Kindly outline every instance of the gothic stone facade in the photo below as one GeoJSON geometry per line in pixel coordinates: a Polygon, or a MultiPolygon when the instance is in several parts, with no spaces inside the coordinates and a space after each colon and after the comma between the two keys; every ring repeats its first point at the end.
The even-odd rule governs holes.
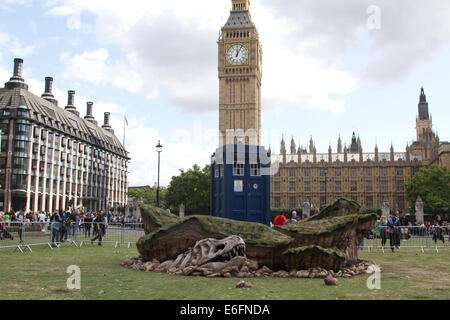
{"type": "Polygon", "coordinates": [[[450,169],[450,144],[446,142],[441,143],[432,128],[432,120],[429,114],[425,93],[422,87],[420,96],[419,109],[419,115],[416,122],[417,134],[416,140],[411,146],[407,146],[405,152],[396,153],[391,145],[390,153],[380,153],[376,146],[373,153],[364,153],[362,148],[361,139],[353,134],[352,141],[349,147],[342,147],[342,142],[339,137],[336,153],[332,153],[331,145],[326,154],[318,154],[311,137],[309,152],[300,146],[297,150],[294,140],[291,141],[290,153],[287,153],[284,138],[281,143],[280,155],[272,155],[272,162],[278,162],[280,169],[277,175],[272,177],[271,194],[271,207],[276,208],[299,208],[307,200],[316,207],[333,202],[336,198],[345,197],[356,201],[366,207],[373,207],[380,208],[386,198],[391,208],[402,210],[406,210],[415,204],[408,204],[405,198],[405,184],[420,168],[435,164],[443,165],[450,169]]]}
{"type": "Polygon", "coordinates": [[[71,205],[75,208],[83,207],[88,210],[104,210],[116,206],[124,206],[127,202],[127,171],[129,158],[127,152],[116,137],[109,123],[109,113],[105,113],[105,123],[100,127],[92,115],[93,103],[88,102],[86,116],[82,119],[74,104],[74,91],[68,92],[68,104],[64,109],[59,106],[52,93],[53,78],[46,78],[44,94],[40,97],[28,91],[28,87],[22,76],[23,59],[15,59],[13,76],[0,91],[0,118],[1,140],[0,171],[0,210],[7,211],[11,210],[42,211],[65,210],[71,205]]]}

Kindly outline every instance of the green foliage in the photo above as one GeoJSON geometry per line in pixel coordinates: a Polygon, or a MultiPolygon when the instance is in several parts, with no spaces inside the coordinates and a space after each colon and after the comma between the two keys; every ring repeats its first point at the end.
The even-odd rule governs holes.
{"type": "Polygon", "coordinates": [[[166,205],[173,211],[177,211],[182,203],[187,210],[210,211],[210,166],[208,165],[201,169],[199,165],[195,164],[193,168],[186,171],[182,169],[180,171],[180,175],[172,177],[172,179],[166,193],[166,205]]]}
{"type": "Polygon", "coordinates": [[[169,213],[165,210],[156,207],[151,205],[144,204],[140,206],[142,216],[144,220],[144,223],[151,224],[155,226],[160,226],[158,227],[170,225],[179,221],[180,219],[176,215],[169,213]]]}
{"type": "MultiPolygon", "coordinates": [[[[133,188],[128,190],[128,197],[130,198],[134,198],[136,199],[141,198],[144,200],[144,204],[151,205],[156,205],[156,199],[157,189],[155,188],[150,189],[146,188],[142,188],[138,189],[133,188]]],[[[164,187],[160,187],[159,198],[160,196],[160,206],[165,206],[165,199],[167,191],[168,190],[164,187]]]]}
{"type": "Polygon", "coordinates": [[[420,195],[424,203],[424,209],[426,213],[438,214],[445,215],[450,213],[450,171],[445,167],[437,165],[434,165],[428,168],[423,168],[418,172],[415,175],[406,185],[406,197],[409,202],[415,205],[417,199],[420,195]]]}

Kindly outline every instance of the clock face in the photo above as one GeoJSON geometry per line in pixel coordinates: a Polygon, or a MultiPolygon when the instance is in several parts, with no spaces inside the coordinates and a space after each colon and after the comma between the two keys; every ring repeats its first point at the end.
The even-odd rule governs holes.
{"type": "Polygon", "coordinates": [[[248,56],[248,52],[245,46],[238,44],[230,47],[227,53],[227,59],[231,65],[241,65],[247,60],[248,56]]]}

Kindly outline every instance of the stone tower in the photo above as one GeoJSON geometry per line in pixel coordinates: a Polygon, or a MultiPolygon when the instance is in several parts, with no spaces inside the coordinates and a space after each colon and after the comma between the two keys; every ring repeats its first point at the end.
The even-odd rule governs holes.
{"type": "Polygon", "coordinates": [[[430,117],[428,104],[424,90],[422,86],[419,100],[418,111],[418,116],[416,119],[416,123],[417,141],[422,141],[426,139],[428,134],[432,131],[432,120],[430,117]]]}
{"type": "Polygon", "coordinates": [[[260,145],[261,115],[261,90],[262,68],[262,51],[257,30],[251,18],[249,9],[250,5],[250,0],[232,0],[232,9],[229,17],[222,29],[218,43],[218,64],[219,82],[219,147],[228,144],[234,144],[241,142],[247,145],[260,145]]]}
{"type": "Polygon", "coordinates": [[[416,141],[410,146],[409,151],[412,154],[421,156],[423,161],[425,165],[431,164],[438,155],[439,143],[439,139],[433,130],[432,125],[432,118],[429,113],[429,107],[425,93],[422,86],[420,94],[418,108],[418,116],[416,119],[416,141]]]}

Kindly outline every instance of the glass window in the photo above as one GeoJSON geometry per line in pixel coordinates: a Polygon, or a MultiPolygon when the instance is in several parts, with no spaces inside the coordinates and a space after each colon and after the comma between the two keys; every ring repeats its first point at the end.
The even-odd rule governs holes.
{"type": "Polygon", "coordinates": [[[295,177],[295,169],[294,168],[290,168],[289,171],[289,177],[295,177]]]}
{"type": "Polygon", "coordinates": [[[215,175],[214,175],[216,179],[219,178],[219,170],[218,166],[220,165],[216,165],[215,168],[215,175]]]}
{"type": "Polygon", "coordinates": [[[253,176],[261,176],[261,173],[260,164],[251,164],[250,167],[251,165],[250,175],[253,176]]]}
{"type": "Polygon", "coordinates": [[[355,192],[357,191],[357,181],[351,181],[350,184],[350,191],[355,192]]]}
{"type": "Polygon", "coordinates": [[[373,207],[373,197],[371,196],[367,196],[366,199],[366,207],[371,208],[373,207]]]}
{"type": "Polygon", "coordinates": [[[335,181],[335,192],[341,192],[342,190],[342,185],[341,181],[335,181]]]}
{"type": "Polygon", "coordinates": [[[274,191],[276,192],[280,192],[280,182],[274,182],[274,191]]]}
{"type": "Polygon", "coordinates": [[[289,182],[289,191],[291,192],[295,192],[296,190],[296,182],[289,182]]]}
{"type": "Polygon", "coordinates": [[[309,177],[311,174],[311,170],[309,168],[305,168],[307,169],[304,169],[304,175],[305,177],[309,177]]]}
{"type": "Polygon", "coordinates": [[[233,175],[236,176],[244,176],[244,164],[245,163],[235,162],[233,168],[233,175]]]}
{"type": "Polygon", "coordinates": [[[326,190],[326,183],[323,181],[321,181],[320,184],[320,190],[321,192],[325,192],[326,190]]]}
{"type": "Polygon", "coordinates": [[[296,206],[296,197],[289,197],[289,204],[290,208],[295,208],[296,206]]]}
{"type": "Polygon", "coordinates": [[[311,190],[311,182],[307,181],[309,182],[305,182],[304,187],[304,191],[306,192],[310,192],[311,190]]]}
{"type": "Polygon", "coordinates": [[[384,180],[382,181],[381,182],[381,191],[384,192],[388,192],[388,181],[384,180]]]}
{"type": "Polygon", "coordinates": [[[281,206],[281,204],[280,197],[274,197],[274,204],[275,208],[280,208],[281,206]]]}

